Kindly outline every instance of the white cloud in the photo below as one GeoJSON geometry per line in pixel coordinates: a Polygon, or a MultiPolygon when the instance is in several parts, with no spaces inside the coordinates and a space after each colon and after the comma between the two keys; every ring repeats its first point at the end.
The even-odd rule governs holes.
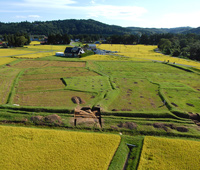
{"type": "Polygon", "coordinates": [[[200,12],[194,12],[190,13],[171,13],[164,16],[163,21],[167,21],[165,22],[169,23],[167,24],[164,22],[162,23],[166,25],[170,24],[171,25],[174,27],[183,26],[191,26],[196,27],[200,26],[198,16],[200,16],[200,12]]]}
{"type": "Polygon", "coordinates": [[[95,17],[93,16],[100,17],[104,17],[108,19],[120,20],[120,19],[124,20],[135,21],[140,20],[140,18],[143,14],[147,12],[147,10],[146,9],[142,7],[132,6],[120,6],[102,5],[97,5],[95,6],[94,6],[88,10],[88,17],[95,17]]]}
{"type": "Polygon", "coordinates": [[[55,8],[62,8],[68,5],[74,4],[78,3],[76,1],[72,0],[56,0],[58,1],[54,0],[24,0],[23,3],[16,3],[16,5],[25,6],[35,7],[46,8],[50,8],[48,7],[55,8]]]}
{"type": "Polygon", "coordinates": [[[38,15],[30,15],[27,17],[32,18],[40,18],[40,16],[38,15]]]}
{"type": "Polygon", "coordinates": [[[89,3],[94,4],[96,3],[95,0],[90,0],[92,1],[89,3]]]}
{"type": "Polygon", "coordinates": [[[35,18],[40,18],[40,16],[38,15],[27,15],[29,16],[22,15],[18,15],[16,16],[15,17],[15,18],[22,19],[35,18]]]}
{"type": "MultiPolygon", "coordinates": [[[[51,12],[51,14],[57,14],[58,11],[63,14],[68,14],[72,17],[72,14],[78,14],[78,16],[81,12],[81,18],[98,18],[98,20],[104,20],[102,19],[110,20],[108,19],[115,20],[115,21],[120,20],[130,22],[130,25],[132,25],[131,22],[141,21],[141,16],[143,16],[143,14],[148,13],[146,9],[142,7],[123,5],[124,6],[110,5],[104,5],[99,2],[104,2],[104,0],[90,0],[90,6],[89,4],[84,6],[79,5],[78,0],[61,0],[57,1],[53,0],[23,0],[23,3],[17,2],[14,4],[20,8],[21,10],[21,7],[25,7],[26,9],[30,9],[34,11],[34,10],[38,12],[42,10],[44,12],[51,12]],[[72,5],[75,4],[77,5],[72,5]]],[[[40,18],[37,16],[35,16],[35,18],[40,18]]]]}
{"type": "Polygon", "coordinates": [[[28,18],[26,16],[18,15],[14,17],[16,18],[23,19],[24,18],[28,18]]]}
{"type": "Polygon", "coordinates": [[[200,26],[197,15],[198,16],[200,16],[200,12],[198,11],[199,12],[194,12],[186,13],[188,12],[180,13],[169,13],[162,16],[158,19],[156,21],[156,19],[152,22],[151,20],[151,23],[146,22],[147,25],[152,25],[152,27],[163,28],[181,27],[184,26],[198,27],[200,26]]]}

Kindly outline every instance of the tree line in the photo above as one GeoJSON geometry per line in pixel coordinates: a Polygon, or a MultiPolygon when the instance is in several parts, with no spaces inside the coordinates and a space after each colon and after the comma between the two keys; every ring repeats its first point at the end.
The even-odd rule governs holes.
{"type": "Polygon", "coordinates": [[[5,34],[2,37],[2,39],[6,42],[3,45],[5,48],[9,46],[10,47],[23,47],[21,46],[30,44],[31,40],[30,42],[30,38],[28,34],[24,33],[17,33],[13,34],[7,34],[9,35],[5,34]]]}
{"type": "MultiPolygon", "coordinates": [[[[52,33],[48,35],[48,41],[45,42],[48,44],[69,44],[71,40],[71,39],[81,41],[79,42],[88,43],[92,43],[96,41],[100,41],[104,43],[115,44],[129,44],[134,45],[138,44],[153,45],[157,45],[161,52],[167,55],[171,55],[176,57],[187,58],[200,61],[200,35],[195,34],[191,33],[187,34],[173,34],[169,33],[165,34],[154,34],[150,35],[146,34],[139,35],[141,34],[130,34],[118,35],[120,34],[112,35],[108,36],[99,34],[83,34],[71,35],[64,33],[66,34],[54,34],[52,33]]],[[[7,42],[7,46],[14,47],[19,47],[24,45],[28,45],[30,42],[30,38],[28,34],[26,33],[17,33],[15,34],[4,34],[2,39],[7,42]]]]}
{"type": "Polygon", "coordinates": [[[187,58],[200,61],[200,35],[194,34],[193,33],[187,34],[172,34],[168,33],[166,34],[157,34],[149,35],[145,34],[139,35],[114,35],[107,37],[107,43],[116,44],[136,44],[153,45],[157,45],[161,52],[167,55],[175,56],[176,57],[187,58]]]}

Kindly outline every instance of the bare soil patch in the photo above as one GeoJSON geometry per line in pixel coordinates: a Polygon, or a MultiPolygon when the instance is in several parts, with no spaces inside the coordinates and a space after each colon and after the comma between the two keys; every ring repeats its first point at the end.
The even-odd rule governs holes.
{"type": "Polygon", "coordinates": [[[135,129],[137,129],[137,124],[132,122],[126,122],[124,123],[120,122],[117,126],[120,128],[124,128],[132,130],[135,129]]]}
{"type": "Polygon", "coordinates": [[[44,117],[42,116],[35,116],[31,117],[31,121],[36,124],[41,125],[55,125],[59,126],[63,124],[61,117],[56,114],[52,114],[54,115],[49,115],[44,117]]]}
{"type": "Polygon", "coordinates": [[[36,61],[24,60],[26,61],[22,61],[18,63],[17,63],[11,67],[24,68],[39,67],[48,67],[52,66],[57,67],[85,67],[86,63],[85,65],[85,62],[73,62],[57,61],[36,61]]]}
{"type": "Polygon", "coordinates": [[[180,132],[188,132],[188,129],[185,127],[177,127],[176,125],[172,124],[168,124],[158,123],[154,123],[153,126],[155,128],[159,128],[165,130],[167,132],[171,131],[169,130],[171,129],[176,130],[180,132]]]}

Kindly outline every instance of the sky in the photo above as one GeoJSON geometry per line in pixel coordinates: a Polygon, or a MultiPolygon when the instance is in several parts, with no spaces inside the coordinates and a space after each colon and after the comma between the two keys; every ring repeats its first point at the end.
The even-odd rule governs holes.
{"type": "Polygon", "coordinates": [[[63,19],[92,19],[111,25],[118,25],[124,27],[133,27],[156,28],[170,28],[187,26],[194,27],[200,27],[200,0],[106,0],[39,0],[0,0],[1,7],[0,10],[0,22],[6,22],[4,23],[27,21],[31,22],[38,21],[65,20],[63,19]]]}

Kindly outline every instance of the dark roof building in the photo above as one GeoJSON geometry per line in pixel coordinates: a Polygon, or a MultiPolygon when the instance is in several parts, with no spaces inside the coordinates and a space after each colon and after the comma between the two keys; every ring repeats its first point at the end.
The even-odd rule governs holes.
{"type": "Polygon", "coordinates": [[[83,49],[80,47],[66,47],[65,52],[64,50],[64,55],[67,57],[77,58],[80,57],[81,54],[85,53],[83,49]]]}

